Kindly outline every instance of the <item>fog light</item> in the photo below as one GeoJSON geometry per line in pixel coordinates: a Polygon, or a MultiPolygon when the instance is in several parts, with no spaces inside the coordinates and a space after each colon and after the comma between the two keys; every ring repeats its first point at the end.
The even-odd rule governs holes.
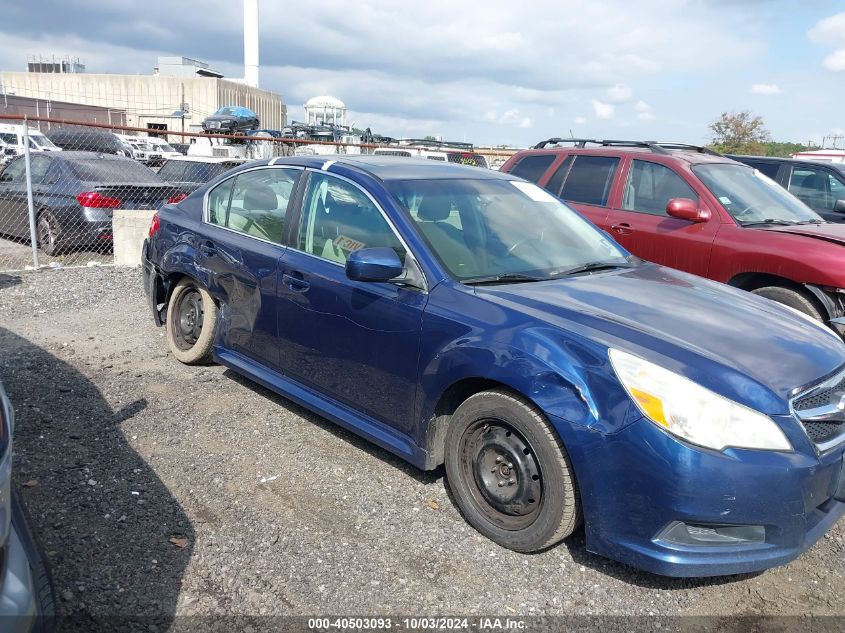
{"type": "Polygon", "coordinates": [[[678,521],[674,521],[668,525],[656,536],[656,540],[677,544],[705,546],[710,545],[726,545],[748,543],[765,543],[765,526],[747,525],[711,525],[689,524],[678,521]]]}

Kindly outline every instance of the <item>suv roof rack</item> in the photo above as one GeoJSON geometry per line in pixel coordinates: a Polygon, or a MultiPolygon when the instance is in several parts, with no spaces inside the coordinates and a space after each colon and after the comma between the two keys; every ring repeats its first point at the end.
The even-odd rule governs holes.
{"type": "Polygon", "coordinates": [[[571,138],[563,138],[553,137],[536,144],[532,149],[543,149],[548,145],[554,145],[564,143],[574,143],[576,148],[583,148],[590,144],[606,147],[637,147],[646,148],[656,153],[663,154],[668,154],[670,149],[683,150],[691,150],[699,153],[720,156],[721,154],[703,146],[699,146],[691,144],[674,142],[640,141],[605,139],[607,140],[571,138]]]}

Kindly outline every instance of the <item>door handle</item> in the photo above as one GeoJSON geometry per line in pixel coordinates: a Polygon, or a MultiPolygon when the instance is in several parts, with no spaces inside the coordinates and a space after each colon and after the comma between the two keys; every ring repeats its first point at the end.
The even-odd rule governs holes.
{"type": "Polygon", "coordinates": [[[627,235],[631,233],[632,229],[628,223],[623,222],[623,223],[616,224],[611,226],[611,230],[621,235],[627,235]]]}
{"type": "Polygon", "coordinates": [[[207,256],[211,256],[217,253],[217,250],[213,242],[209,240],[205,240],[200,243],[199,249],[201,253],[207,256]]]}
{"type": "Polygon", "coordinates": [[[310,283],[304,279],[300,273],[292,272],[290,273],[283,273],[282,278],[285,285],[295,292],[304,292],[308,290],[310,286],[310,283]]]}

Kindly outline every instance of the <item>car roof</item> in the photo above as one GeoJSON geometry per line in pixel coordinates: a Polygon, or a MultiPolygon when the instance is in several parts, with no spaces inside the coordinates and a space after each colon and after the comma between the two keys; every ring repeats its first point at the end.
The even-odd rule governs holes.
{"type": "Polygon", "coordinates": [[[630,155],[631,156],[644,157],[648,156],[655,157],[672,158],[692,164],[713,163],[733,163],[737,161],[723,155],[703,153],[695,150],[667,149],[662,153],[657,153],[646,147],[635,147],[619,145],[615,146],[601,146],[580,148],[576,147],[547,147],[539,149],[531,149],[521,151],[514,155],[520,156],[564,153],[569,154],[604,155],[613,157],[630,155]]]}
{"type": "Polygon", "coordinates": [[[39,155],[55,159],[68,160],[87,160],[124,161],[130,161],[134,162],[134,159],[113,154],[101,152],[68,150],[58,152],[50,152],[40,153],[39,155]]]}
{"type": "Polygon", "coordinates": [[[318,169],[328,169],[332,164],[342,165],[371,175],[383,181],[425,179],[466,179],[519,180],[519,178],[506,173],[481,167],[459,165],[455,163],[410,157],[378,155],[355,155],[351,156],[333,155],[303,156],[268,159],[247,163],[243,168],[249,168],[262,165],[298,165],[318,169]]]}
{"type": "Polygon", "coordinates": [[[845,164],[839,163],[834,163],[819,161],[815,161],[807,159],[799,159],[784,157],[754,156],[756,155],[728,155],[732,158],[742,161],[746,159],[776,163],[785,163],[812,166],[819,166],[819,165],[836,168],[839,172],[845,170],[845,164]]]}
{"type": "Polygon", "coordinates": [[[221,163],[232,163],[241,164],[248,161],[247,159],[228,157],[189,156],[181,155],[183,156],[173,156],[168,158],[166,162],[181,162],[204,163],[212,163],[216,164],[221,163]]]}

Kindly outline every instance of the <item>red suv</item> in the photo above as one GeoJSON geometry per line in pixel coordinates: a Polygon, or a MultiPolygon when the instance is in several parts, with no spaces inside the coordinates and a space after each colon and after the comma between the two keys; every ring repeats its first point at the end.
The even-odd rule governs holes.
{"type": "Polygon", "coordinates": [[[680,144],[572,139],[550,139],[511,157],[500,170],[534,181],[575,208],[632,253],[647,260],[713,279],[779,301],[818,319],[836,325],[845,312],[845,225],[828,223],[791,194],[757,170],[701,147],[680,144]]]}

